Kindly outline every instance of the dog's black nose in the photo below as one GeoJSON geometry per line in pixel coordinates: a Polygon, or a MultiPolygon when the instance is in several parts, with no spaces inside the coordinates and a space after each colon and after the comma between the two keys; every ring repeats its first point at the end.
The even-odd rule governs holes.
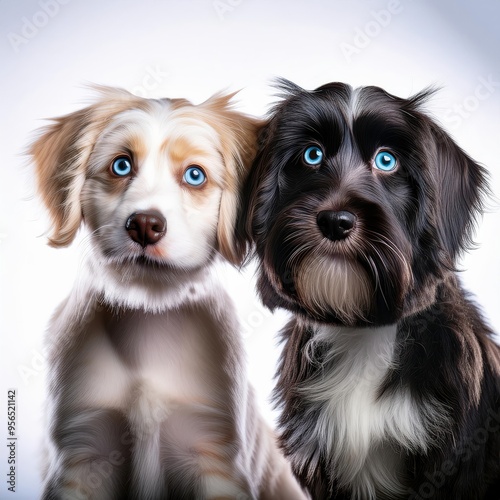
{"type": "Polygon", "coordinates": [[[353,213],[346,211],[336,211],[326,210],[318,213],[317,218],[317,223],[323,235],[332,241],[345,239],[354,228],[356,223],[356,217],[353,213]]]}
{"type": "Polygon", "coordinates": [[[148,245],[152,245],[158,242],[166,233],[166,221],[160,213],[156,211],[149,211],[151,212],[135,213],[130,216],[126,222],[125,228],[132,240],[140,244],[144,248],[148,245]]]}

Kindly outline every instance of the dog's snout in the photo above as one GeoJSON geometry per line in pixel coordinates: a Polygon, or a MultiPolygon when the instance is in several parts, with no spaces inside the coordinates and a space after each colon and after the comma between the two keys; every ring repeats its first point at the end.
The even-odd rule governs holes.
{"type": "Polygon", "coordinates": [[[356,217],[353,213],[346,211],[336,211],[326,210],[318,213],[317,218],[317,223],[323,235],[332,241],[341,240],[347,237],[354,228],[356,223],[356,217]]]}
{"type": "Polygon", "coordinates": [[[127,220],[125,227],[131,239],[139,244],[144,248],[149,245],[152,245],[158,242],[166,233],[166,221],[160,213],[156,211],[149,211],[151,212],[133,213],[127,220]]]}

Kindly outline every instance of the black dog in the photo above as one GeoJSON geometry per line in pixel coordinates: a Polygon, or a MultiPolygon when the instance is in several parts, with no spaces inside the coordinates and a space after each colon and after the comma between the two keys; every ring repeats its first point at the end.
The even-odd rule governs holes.
{"type": "Polygon", "coordinates": [[[282,333],[284,343],[275,398],[282,411],[280,420],[282,445],[292,461],[294,471],[315,499],[365,499],[422,498],[468,500],[500,497],[500,351],[477,308],[462,289],[455,273],[457,257],[470,243],[475,216],[482,210],[481,198],[487,191],[485,171],[459,148],[447,134],[420,109],[431,91],[423,92],[407,100],[390,95],[378,87],[355,89],[341,83],[331,83],[309,92],[287,81],[280,81],[284,99],[276,105],[262,133],[259,152],[244,192],[245,203],[240,224],[240,245],[253,241],[260,261],[259,290],[264,303],[272,309],[282,306],[295,314],[282,333]]]}

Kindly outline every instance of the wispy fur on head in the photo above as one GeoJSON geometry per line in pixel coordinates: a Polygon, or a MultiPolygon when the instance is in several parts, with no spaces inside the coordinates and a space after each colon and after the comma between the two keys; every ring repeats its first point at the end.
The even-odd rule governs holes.
{"type": "Polygon", "coordinates": [[[481,212],[483,196],[487,190],[485,169],[470,158],[422,108],[433,91],[429,89],[405,100],[376,87],[353,89],[344,83],[330,83],[310,92],[282,79],[279,84],[282,100],[275,105],[261,134],[257,156],[246,183],[238,228],[240,248],[254,248],[259,262],[258,291],[268,308],[283,307],[295,314],[281,333],[284,344],[275,394],[280,416],[281,441],[297,475],[315,499],[357,500],[425,498],[431,481],[435,499],[495,499],[500,485],[500,435],[497,424],[479,446],[474,436],[497,418],[500,407],[500,351],[478,310],[461,287],[454,272],[458,256],[471,244],[474,222],[481,212]],[[437,486],[430,479],[441,473],[437,486]],[[463,443],[474,443],[474,450],[463,443]]]}

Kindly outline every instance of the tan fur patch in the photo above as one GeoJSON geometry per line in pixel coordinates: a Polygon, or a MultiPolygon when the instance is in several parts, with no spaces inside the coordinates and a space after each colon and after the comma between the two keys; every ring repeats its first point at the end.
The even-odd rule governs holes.
{"type": "Polygon", "coordinates": [[[53,222],[53,230],[48,242],[53,246],[68,246],[73,239],[82,221],[79,199],[84,182],[88,159],[97,138],[112,116],[133,107],[145,108],[145,100],[136,97],[123,90],[99,86],[94,86],[101,98],[91,106],[59,118],[54,119],[54,123],[42,129],[40,137],[29,147],[28,152],[32,157],[36,166],[35,172],[39,191],[45,204],[48,208],[53,222]]]}
{"type": "Polygon", "coordinates": [[[366,273],[359,264],[339,258],[335,259],[327,259],[311,256],[302,263],[295,283],[300,300],[313,312],[319,314],[333,312],[348,324],[366,316],[371,304],[373,289],[366,273]]]}

